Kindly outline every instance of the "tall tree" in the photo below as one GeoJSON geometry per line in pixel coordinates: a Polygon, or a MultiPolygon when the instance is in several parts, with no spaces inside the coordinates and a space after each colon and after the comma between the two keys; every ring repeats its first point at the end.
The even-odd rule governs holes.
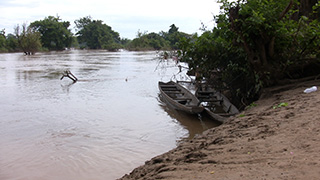
{"type": "Polygon", "coordinates": [[[180,40],[182,37],[186,37],[191,36],[187,34],[182,32],[179,32],[179,28],[174,25],[176,24],[173,24],[169,26],[171,28],[167,31],[169,32],[160,32],[161,36],[165,38],[165,40],[169,41],[170,43],[171,48],[176,50],[179,49],[178,45],[180,40]]]}
{"type": "Polygon", "coordinates": [[[19,50],[18,48],[19,44],[18,46],[18,40],[16,36],[10,33],[10,35],[9,33],[6,37],[6,47],[9,52],[14,52],[19,50]]]}
{"type": "Polygon", "coordinates": [[[42,36],[41,35],[41,40],[43,44],[44,47],[49,49],[50,50],[62,50],[66,48],[66,47],[70,47],[72,42],[72,34],[70,30],[67,28],[70,26],[70,22],[66,21],[61,21],[60,17],[49,16],[44,19],[45,20],[36,21],[30,24],[31,27],[34,28],[40,32],[42,36]]]}
{"type": "Polygon", "coordinates": [[[6,47],[6,43],[5,30],[4,29],[0,31],[0,52],[6,52],[7,51],[6,47]]]}
{"type": "MultiPolygon", "coordinates": [[[[195,36],[191,39],[184,39],[181,43],[181,50],[182,60],[186,61],[192,69],[201,73],[206,79],[215,78],[213,82],[216,84],[222,80],[221,87],[227,88],[241,99],[256,97],[262,88],[279,82],[279,80],[286,78],[297,78],[312,74],[319,74],[320,45],[320,24],[318,19],[314,18],[314,10],[319,10],[319,3],[315,4],[311,9],[313,9],[312,13],[307,15],[300,12],[298,0],[284,0],[280,1],[268,0],[250,0],[231,2],[227,0],[219,0],[222,4],[222,14],[215,17],[217,25],[212,31],[208,31],[204,33],[199,37],[195,36]],[[295,19],[297,12],[302,15],[295,19]]],[[[304,0],[304,2],[313,2],[313,0],[304,0]]]]}
{"type": "Polygon", "coordinates": [[[102,49],[115,50],[120,48],[121,47],[119,33],[113,31],[111,27],[103,23],[103,21],[99,20],[94,20],[89,16],[87,16],[75,21],[76,26],[78,30],[79,31],[75,34],[78,36],[78,41],[80,45],[80,46],[87,47],[91,49],[102,49]]]}
{"type": "Polygon", "coordinates": [[[167,32],[170,34],[172,34],[178,32],[179,28],[174,25],[176,24],[172,24],[170,27],[169,31],[167,32]]]}
{"type": "Polygon", "coordinates": [[[40,41],[41,34],[36,30],[30,26],[28,26],[24,23],[21,27],[21,29],[19,25],[18,24],[15,28],[15,36],[17,37],[19,46],[23,51],[25,53],[29,55],[31,54],[35,54],[41,47],[41,39],[40,41]]]}

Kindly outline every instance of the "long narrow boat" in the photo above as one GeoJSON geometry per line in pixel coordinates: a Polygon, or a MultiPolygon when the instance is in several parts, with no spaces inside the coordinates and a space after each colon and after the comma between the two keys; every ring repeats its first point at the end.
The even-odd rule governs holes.
{"type": "Polygon", "coordinates": [[[200,103],[200,102],[195,95],[179,84],[172,81],[170,81],[166,83],[164,82],[159,82],[158,85],[159,87],[161,100],[167,104],[169,106],[177,110],[186,112],[187,113],[194,114],[201,113],[204,109],[204,108],[200,103]]]}
{"type": "Polygon", "coordinates": [[[227,97],[226,97],[221,93],[212,89],[201,89],[201,88],[196,91],[196,96],[201,102],[206,104],[205,111],[210,117],[220,122],[225,122],[228,117],[235,115],[239,113],[239,110],[229,101],[227,97]]]}

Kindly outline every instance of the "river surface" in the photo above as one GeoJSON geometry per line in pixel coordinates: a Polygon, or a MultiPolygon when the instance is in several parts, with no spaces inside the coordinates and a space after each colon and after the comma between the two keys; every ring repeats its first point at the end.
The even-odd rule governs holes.
{"type": "Polygon", "coordinates": [[[173,62],[160,62],[156,52],[118,52],[75,50],[59,52],[39,53],[33,56],[25,56],[21,53],[5,54],[0,54],[0,179],[7,180],[100,180],[117,179],[153,157],[175,148],[180,140],[186,138],[191,138],[195,135],[217,125],[209,119],[184,114],[169,109],[159,101],[158,95],[159,91],[157,85],[158,81],[168,81],[174,77],[179,78],[185,78],[173,62]],[[74,84],[69,78],[60,79],[64,70],[69,70],[80,80],[74,84]]]}

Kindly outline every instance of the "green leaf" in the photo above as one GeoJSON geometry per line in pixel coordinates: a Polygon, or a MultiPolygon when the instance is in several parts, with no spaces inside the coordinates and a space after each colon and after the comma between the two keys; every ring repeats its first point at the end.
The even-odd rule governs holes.
{"type": "Polygon", "coordinates": [[[273,110],[274,109],[282,107],[287,107],[288,105],[288,103],[283,103],[285,102],[281,103],[277,105],[273,106],[273,110]]]}

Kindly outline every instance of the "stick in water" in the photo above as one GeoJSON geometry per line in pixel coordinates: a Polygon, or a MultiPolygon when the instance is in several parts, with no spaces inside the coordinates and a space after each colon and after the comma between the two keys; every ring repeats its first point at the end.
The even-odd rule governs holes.
{"type": "Polygon", "coordinates": [[[71,79],[71,81],[72,79],[74,83],[77,82],[78,79],[68,70],[66,70],[60,80],[61,80],[65,77],[67,77],[71,79]]]}

